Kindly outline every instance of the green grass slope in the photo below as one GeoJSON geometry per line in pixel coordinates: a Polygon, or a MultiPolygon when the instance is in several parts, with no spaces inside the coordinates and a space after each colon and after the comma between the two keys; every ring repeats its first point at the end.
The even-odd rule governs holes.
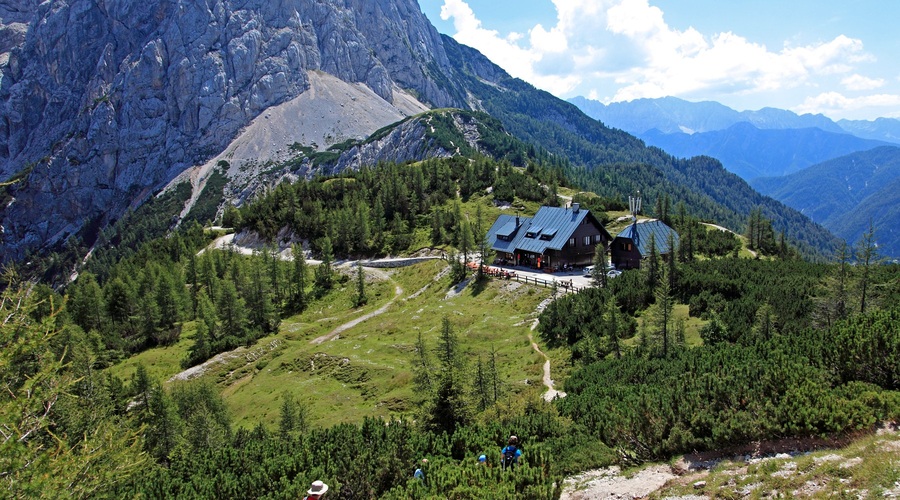
{"type": "MultiPolygon", "coordinates": [[[[544,391],[540,383],[544,359],[530,346],[529,333],[539,303],[550,296],[550,290],[506,280],[491,280],[482,290],[469,286],[456,293],[449,285],[444,261],[434,261],[387,271],[387,279],[370,279],[367,285],[368,305],[358,310],[349,305],[357,290],[352,280],[309,307],[306,311],[283,321],[277,334],[263,338],[250,347],[236,351],[223,362],[214,364],[201,376],[217,383],[238,425],[251,428],[261,422],[273,429],[277,426],[283,393],[287,392],[308,411],[309,423],[322,428],[339,423],[357,423],[367,416],[408,418],[416,409],[412,364],[417,360],[415,345],[420,331],[428,349],[436,349],[443,316],[450,320],[469,361],[469,373],[474,373],[479,358],[487,367],[492,349],[496,354],[496,364],[505,397],[518,399],[517,394],[544,391]],[[328,335],[336,328],[391,303],[385,312],[342,332],[330,340],[315,344],[315,339],[328,335]]],[[[179,372],[178,362],[184,357],[191,333],[187,327],[182,341],[174,346],[148,350],[111,369],[117,376],[129,378],[139,362],[152,368],[151,375],[167,380],[179,372]]]]}

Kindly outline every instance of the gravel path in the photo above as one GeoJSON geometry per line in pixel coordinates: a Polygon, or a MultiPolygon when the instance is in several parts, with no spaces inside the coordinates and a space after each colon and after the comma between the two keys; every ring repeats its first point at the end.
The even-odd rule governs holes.
{"type": "MultiPolygon", "coordinates": [[[[338,337],[340,333],[356,326],[361,323],[386,312],[389,307],[402,295],[403,291],[399,285],[395,285],[395,295],[388,303],[376,310],[341,325],[337,327],[327,334],[314,339],[309,343],[316,344],[320,344],[326,341],[332,340],[338,337]]],[[[373,270],[367,270],[368,273],[373,270]]],[[[386,277],[386,274],[381,273],[386,277]]]]}
{"type": "Polygon", "coordinates": [[[560,500],[617,499],[630,499],[646,497],[676,477],[669,465],[653,465],[628,476],[622,474],[620,468],[616,466],[589,471],[565,479],[560,500]]]}

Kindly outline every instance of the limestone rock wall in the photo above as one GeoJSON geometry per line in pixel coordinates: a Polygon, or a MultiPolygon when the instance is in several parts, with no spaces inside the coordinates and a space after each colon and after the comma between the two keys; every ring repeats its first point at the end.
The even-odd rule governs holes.
{"type": "Polygon", "coordinates": [[[26,250],[58,242],[79,231],[88,221],[100,228],[181,172],[218,154],[238,132],[268,107],[290,100],[309,88],[307,70],[322,70],[350,83],[363,83],[390,103],[394,86],[414,91],[422,101],[436,107],[465,106],[465,92],[456,87],[442,40],[412,0],[57,0],[0,0],[0,181],[27,170],[29,175],[12,189],[14,200],[1,210],[3,258],[20,258],[26,250]]]}

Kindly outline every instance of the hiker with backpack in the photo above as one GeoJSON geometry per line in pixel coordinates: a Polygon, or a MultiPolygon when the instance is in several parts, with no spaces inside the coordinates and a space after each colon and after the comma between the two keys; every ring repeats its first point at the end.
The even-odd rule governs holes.
{"type": "Polygon", "coordinates": [[[503,469],[512,468],[517,464],[518,460],[522,453],[518,446],[518,437],[512,434],[509,438],[507,446],[501,449],[502,463],[503,469]]]}

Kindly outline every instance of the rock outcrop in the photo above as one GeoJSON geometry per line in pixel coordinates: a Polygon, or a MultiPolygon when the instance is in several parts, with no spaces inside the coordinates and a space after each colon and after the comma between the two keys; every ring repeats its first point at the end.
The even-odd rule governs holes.
{"type": "Polygon", "coordinates": [[[404,89],[432,107],[466,107],[466,93],[455,81],[442,41],[413,0],[210,0],[203,2],[176,0],[61,0],[40,3],[35,0],[0,0],[0,181],[19,175],[24,179],[10,188],[11,200],[2,210],[2,258],[14,258],[79,233],[85,239],[189,167],[202,164],[222,152],[244,127],[268,108],[291,100],[310,88],[309,71],[322,71],[350,83],[363,84],[387,102],[393,102],[395,89],[404,89]]]}

